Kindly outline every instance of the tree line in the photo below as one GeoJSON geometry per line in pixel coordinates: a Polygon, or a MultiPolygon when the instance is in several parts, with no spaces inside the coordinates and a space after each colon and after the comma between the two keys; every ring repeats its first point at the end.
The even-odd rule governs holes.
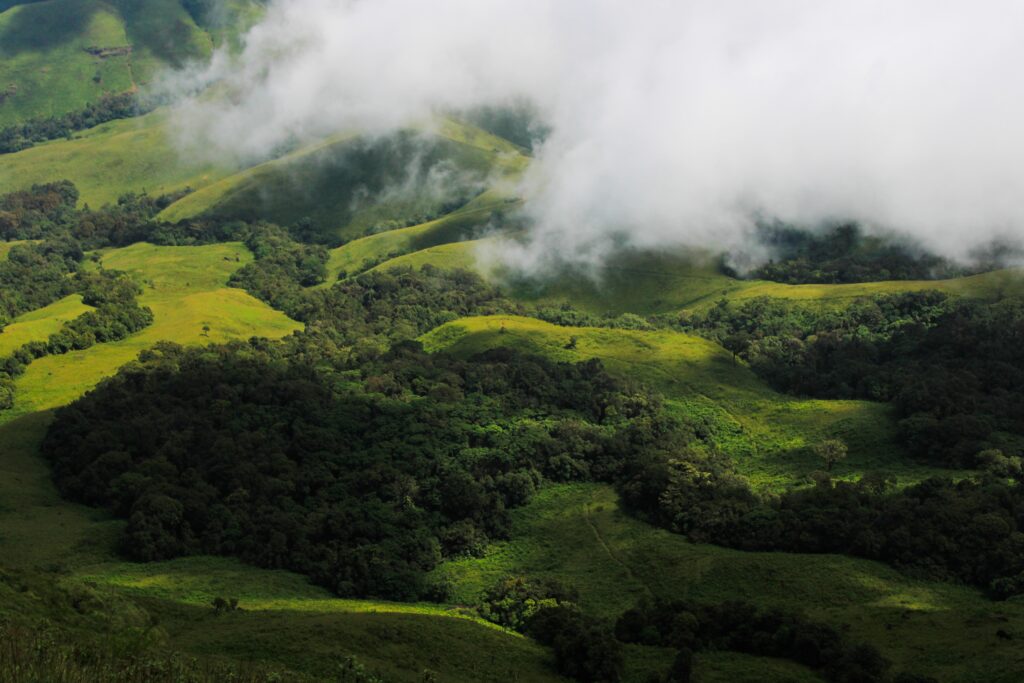
{"type": "Polygon", "coordinates": [[[0,360],[0,410],[12,408],[15,400],[14,379],[21,375],[34,360],[49,355],[60,355],[71,351],[87,349],[95,344],[120,340],[152,324],[153,316],[151,309],[138,305],[136,297],[142,290],[131,277],[118,271],[102,270],[97,273],[76,272],[69,280],[68,290],[82,293],[84,303],[95,308],[65,323],[45,340],[28,342],[0,360]]]}
{"type": "Polygon", "coordinates": [[[104,94],[95,102],[86,105],[83,109],[55,116],[34,118],[0,129],[0,154],[17,152],[45,141],[71,137],[74,132],[91,128],[110,121],[138,116],[150,110],[143,105],[134,91],[115,94],[104,94]]]}

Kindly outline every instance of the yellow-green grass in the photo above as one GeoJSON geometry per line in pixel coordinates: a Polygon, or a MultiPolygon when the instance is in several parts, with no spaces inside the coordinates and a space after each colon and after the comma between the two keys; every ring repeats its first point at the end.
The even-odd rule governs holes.
{"type": "Polygon", "coordinates": [[[392,258],[370,270],[383,271],[408,267],[419,269],[426,265],[430,265],[444,269],[458,269],[475,270],[482,273],[487,273],[478,259],[474,248],[492,238],[485,238],[478,240],[471,240],[434,246],[392,258]]]}
{"type": "MultiPolygon", "coordinates": [[[[519,201],[496,190],[488,190],[460,209],[441,218],[425,223],[405,228],[390,230],[354,240],[330,251],[327,265],[328,277],[324,286],[329,286],[343,270],[349,276],[368,270],[383,259],[387,259],[388,268],[405,265],[411,260],[415,264],[418,259],[437,264],[444,262],[431,248],[458,242],[474,235],[475,231],[485,229],[495,213],[518,206],[519,201]]],[[[453,248],[453,253],[469,253],[464,247],[453,248]]],[[[475,263],[462,261],[460,267],[473,268],[475,263]]]]}
{"type": "Polygon", "coordinates": [[[840,437],[851,446],[849,458],[835,467],[834,474],[841,478],[854,478],[868,471],[882,471],[907,484],[946,470],[937,470],[910,462],[895,443],[895,426],[888,406],[864,401],[839,401],[799,399],[775,392],[762,383],[742,362],[734,362],[730,354],[709,340],[669,330],[649,331],[562,327],[534,319],[511,316],[489,316],[458,319],[421,337],[430,352],[444,349],[467,355],[498,346],[508,346],[560,360],[575,361],[599,357],[611,373],[649,385],[667,397],[667,409],[702,423],[716,445],[732,457],[739,471],[759,488],[778,489],[801,484],[822,465],[807,448],[823,438],[840,437]],[[575,349],[565,348],[572,337],[576,339],[575,349]]]}
{"type": "Polygon", "coordinates": [[[4,155],[0,168],[0,193],[26,188],[34,184],[66,179],[73,181],[80,191],[80,203],[96,207],[116,201],[119,196],[129,192],[146,192],[155,195],[204,186],[227,175],[233,170],[190,159],[179,154],[167,126],[169,115],[166,110],[159,110],[142,117],[111,122],[76,135],[74,140],[52,141],[14,154],[4,155]]]}
{"type": "MultiPolygon", "coordinates": [[[[843,305],[856,298],[884,294],[893,294],[926,290],[936,290],[965,297],[992,300],[997,300],[1006,297],[1024,297],[1024,272],[1019,267],[992,271],[970,276],[940,280],[918,280],[888,281],[846,284],[820,284],[792,285],[763,281],[742,281],[741,286],[730,290],[723,298],[739,301],[762,296],[805,302],[821,302],[831,305],[843,305]]],[[[712,304],[717,300],[713,294],[702,299],[689,302],[689,308],[712,304]]]]}
{"type": "Polygon", "coordinates": [[[34,341],[46,341],[50,335],[60,330],[65,323],[92,309],[92,307],[82,303],[82,295],[74,294],[57,301],[47,306],[22,315],[0,331],[0,357],[8,356],[14,351],[25,344],[34,341]]]}
{"type": "Polygon", "coordinates": [[[7,258],[11,250],[16,246],[30,244],[38,242],[38,240],[13,240],[9,241],[0,241],[0,261],[1,261],[7,258]]]}
{"type": "Polygon", "coordinates": [[[490,133],[463,121],[448,117],[443,117],[426,124],[427,129],[436,134],[451,140],[503,155],[506,164],[519,170],[524,169],[528,162],[528,158],[524,155],[518,146],[503,138],[490,133]]]}
{"type": "MultiPolygon", "coordinates": [[[[404,169],[371,166],[355,169],[346,161],[365,140],[352,134],[339,134],[325,140],[227,177],[172,204],[157,217],[163,221],[175,222],[205,214],[244,219],[264,219],[287,226],[308,217],[337,240],[351,240],[373,225],[395,221],[436,209],[444,200],[426,193],[400,191],[386,201],[359,206],[361,188],[379,183],[404,169]]],[[[521,171],[527,160],[517,152],[489,144],[492,136],[453,122],[442,122],[423,133],[425,140],[440,147],[441,151],[460,171],[478,175],[496,174],[496,178],[506,178],[521,171]]]]}
{"type": "Polygon", "coordinates": [[[489,189],[464,207],[440,218],[425,223],[379,232],[368,237],[355,240],[332,250],[327,264],[328,274],[327,286],[331,285],[343,270],[348,276],[371,269],[382,262],[387,269],[408,265],[417,265],[421,262],[448,268],[461,267],[473,270],[477,267],[476,262],[468,258],[472,253],[471,246],[480,242],[468,240],[478,232],[487,230],[490,221],[499,213],[517,208],[521,202],[494,189],[489,189]],[[450,247],[451,253],[457,255],[457,263],[445,259],[434,248],[456,244],[466,240],[468,246],[450,247]]]}
{"type": "MultiPolygon", "coordinates": [[[[83,567],[74,573],[74,579],[96,587],[114,589],[121,595],[150,600],[157,600],[208,609],[214,597],[234,597],[246,612],[265,613],[250,616],[256,620],[281,619],[291,629],[307,630],[303,624],[308,618],[332,615],[361,630],[366,628],[366,620],[352,619],[353,615],[412,615],[433,618],[422,626],[441,637],[446,636],[445,622],[453,618],[466,620],[509,637],[503,638],[469,631],[475,638],[491,641],[506,652],[497,661],[507,668],[522,667],[522,663],[516,664],[516,652],[523,649],[523,639],[479,618],[472,608],[433,603],[396,603],[383,601],[339,599],[290,572],[255,569],[228,558],[197,557],[145,564],[113,562],[83,567]],[[511,649],[504,644],[517,642],[511,649]]],[[[732,653],[714,653],[698,659],[697,670],[714,680],[745,680],[812,681],[819,680],[806,670],[789,662],[749,657],[732,653]],[[743,672],[762,671],[766,677],[761,679],[743,678],[743,672]],[[732,674],[740,677],[731,679],[725,677],[732,674]]],[[[627,647],[628,681],[646,681],[646,673],[666,671],[675,653],[670,649],[627,647]]],[[[410,662],[411,667],[430,668],[425,653],[420,650],[410,662]]],[[[422,648],[421,637],[407,636],[406,648],[422,648]]],[[[387,619],[390,629],[403,622],[402,618],[387,619]]],[[[443,666],[449,676],[452,672],[452,662],[443,666]]],[[[378,656],[381,661],[369,660],[375,666],[387,663],[378,656]]],[[[550,677],[550,672],[539,668],[538,673],[550,677]]]]}
{"type": "Polygon", "coordinates": [[[108,252],[101,259],[105,267],[129,272],[139,277],[144,286],[138,302],[154,310],[154,324],[123,340],[61,355],[49,356],[34,361],[17,381],[14,415],[40,411],[70,402],[127,363],[135,359],[139,352],[164,339],[190,345],[261,336],[278,338],[300,329],[300,325],[241,290],[225,286],[229,275],[252,259],[251,254],[240,242],[197,247],[162,247],[142,243],[108,252]]]}
{"type": "MultiPolygon", "coordinates": [[[[915,580],[879,563],[840,556],[781,553],[748,553],[688,542],[685,538],[638,521],[620,510],[615,492],[605,485],[554,485],[539,492],[527,507],[513,511],[512,541],[494,543],[484,558],[449,561],[436,572],[454,579],[459,599],[468,602],[503,576],[513,573],[555,578],[578,588],[583,609],[613,617],[645,596],[716,602],[733,599],[750,601],[760,605],[801,611],[833,625],[849,625],[851,638],[874,644],[901,669],[908,669],[937,677],[947,683],[971,683],[975,681],[1019,681],[1024,668],[1024,652],[1015,642],[1002,640],[995,633],[1001,629],[1014,633],[1024,632],[1024,602],[993,603],[973,588],[937,582],[915,580]]],[[[722,667],[740,667],[750,681],[747,666],[761,663],[730,658],[722,667]]]]}
{"type": "Polygon", "coordinates": [[[82,108],[105,92],[123,92],[134,86],[130,55],[113,55],[101,59],[87,52],[87,48],[125,47],[129,44],[123,20],[115,9],[97,0],[49,0],[44,2],[13,7],[0,15],[0,92],[7,96],[0,95],[0,128],[35,116],[51,116],[82,108]]]}
{"type": "Polygon", "coordinates": [[[276,664],[327,680],[337,680],[339,661],[346,655],[355,655],[361,663],[390,681],[422,683],[426,671],[434,672],[437,680],[458,683],[525,681],[543,683],[568,680],[556,675],[549,651],[528,639],[466,620],[428,614],[388,612],[310,612],[279,610],[233,613],[215,617],[210,609],[176,605],[160,612],[161,625],[168,633],[171,645],[190,654],[276,664]]]}

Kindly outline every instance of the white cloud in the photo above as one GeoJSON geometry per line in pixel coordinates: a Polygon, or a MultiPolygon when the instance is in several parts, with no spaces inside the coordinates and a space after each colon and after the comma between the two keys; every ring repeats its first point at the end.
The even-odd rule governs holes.
{"type": "Polygon", "coordinates": [[[553,128],[523,183],[529,211],[536,220],[532,245],[518,256],[526,262],[554,252],[570,259],[598,258],[618,238],[642,246],[680,244],[731,246],[743,240],[754,212],[804,224],[845,217],[911,234],[936,250],[952,256],[999,235],[1024,235],[1024,78],[1024,4],[1009,1],[777,0],[772,2],[631,0],[278,0],[250,35],[240,59],[217,58],[201,79],[222,81],[232,94],[229,100],[195,99],[182,109],[189,137],[215,153],[259,155],[294,138],[314,137],[342,129],[382,131],[423,120],[436,108],[465,107],[525,96],[534,101],[553,128]]]}

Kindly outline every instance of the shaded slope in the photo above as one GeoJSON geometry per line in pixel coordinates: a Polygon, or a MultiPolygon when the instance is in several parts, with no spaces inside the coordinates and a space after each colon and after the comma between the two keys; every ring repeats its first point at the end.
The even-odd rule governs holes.
{"type": "Polygon", "coordinates": [[[203,214],[228,219],[265,220],[287,226],[308,218],[312,232],[327,240],[348,241],[370,231],[378,232],[403,226],[448,213],[465,204],[487,187],[493,174],[502,175],[519,170],[525,161],[514,150],[502,149],[487,134],[452,124],[445,124],[426,134],[407,131],[385,138],[372,139],[340,135],[224,179],[176,202],[158,216],[171,223],[203,214]]]}

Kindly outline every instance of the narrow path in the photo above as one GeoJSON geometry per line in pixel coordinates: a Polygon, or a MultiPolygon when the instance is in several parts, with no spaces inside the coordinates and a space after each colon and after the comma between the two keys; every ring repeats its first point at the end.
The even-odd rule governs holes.
{"type": "Polygon", "coordinates": [[[590,504],[586,503],[582,506],[583,512],[583,516],[586,522],[591,529],[596,539],[610,559],[624,570],[628,577],[640,585],[649,597],[653,598],[654,594],[646,582],[633,572],[631,568],[614,553],[601,534],[599,530],[590,517],[590,504]]]}

